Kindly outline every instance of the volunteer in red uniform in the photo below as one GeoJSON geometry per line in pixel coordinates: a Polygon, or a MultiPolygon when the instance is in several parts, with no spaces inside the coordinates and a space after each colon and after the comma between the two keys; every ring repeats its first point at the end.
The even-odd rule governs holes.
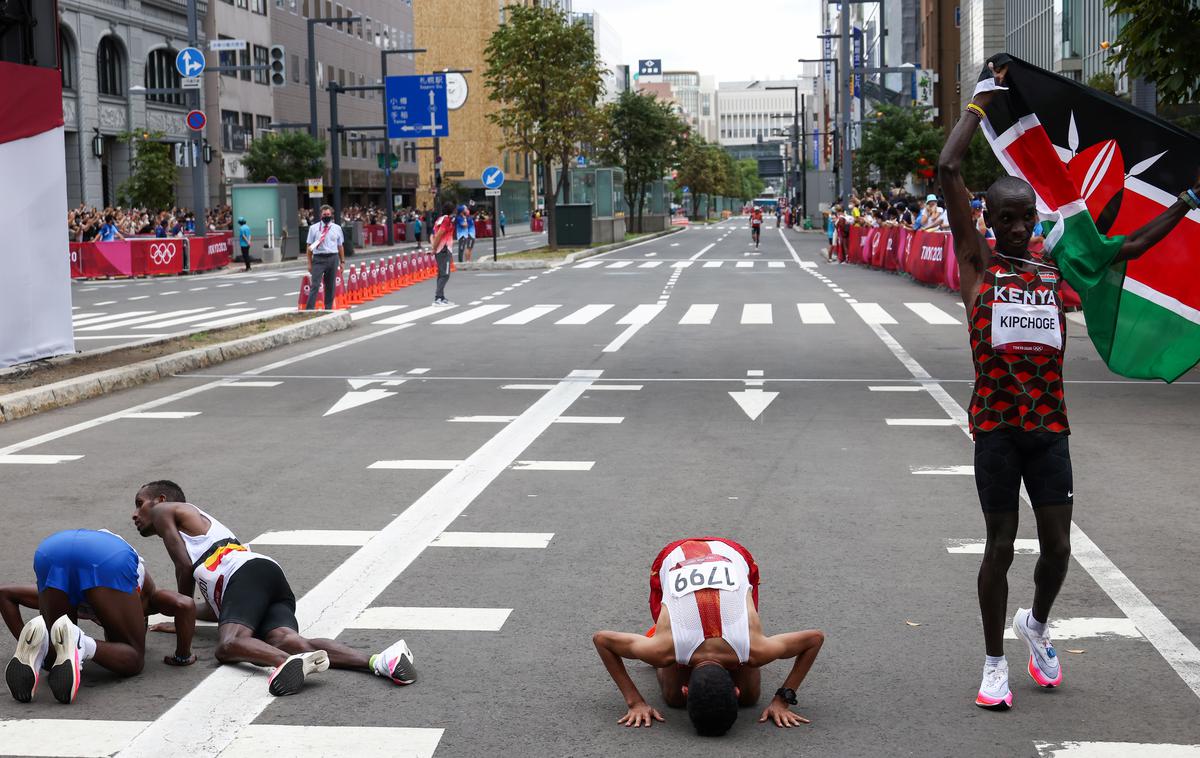
{"type": "Polygon", "coordinates": [[[308,676],[331,667],[364,671],[388,678],[397,685],[409,685],[417,680],[411,651],[401,639],[377,655],[369,656],[330,639],[306,639],[299,634],[294,593],[277,561],[251,550],[218,520],[186,501],[182,489],[173,482],[162,480],[145,484],[136,495],[133,522],[142,536],[160,536],[174,565],[180,593],[190,598],[198,585],[205,602],[197,613],[198,617],[218,622],[218,642],[214,656],[222,663],[246,662],[274,668],[267,681],[270,694],[280,696],[298,693],[308,676]]]}
{"type": "Polygon", "coordinates": [[[756,249],[759,246],[761,230],[763,222],[763,213],[762,209],[756,206],[751,212],[750,217],[750,221],[752,236],[756,249]]]}
{"type": "Polygon", "coordinates": [[[453,305],[444,295],[445,286],[449,278],[452,258],[451,243],[454,238],[454,205],[448,202],[442,205],[442,214],[434,223],[431,241],[436,260],[437,272],[435,298],[433,302],[433,306],[449,306],[453,305]]]}
{"type": "Polygon", "coordinates": [[[599,631],[592,637],[603,663],[626,701],[627,713],[617,721],[627,727],[648,726],[665,720],[659,711],[646,703],[629,676],[622,659],[640,660],[656,668],[663,699],[670,707],[686,707],[692,723],[702,735],[724,735],[736,719],[739,706],[753,706],[760,698],[760,667],[776,660],[795,658],[793,667],[758,720],[789,728],[809,721],[788,707],[796,703],[795,691],[808,673],[824,641],[823,632],[812,630],[764,636],[758,612],[759,570],[748,550],[733,541],[713,536],[678,540],[663,548],[652,563],[650,578],[650,609],[655,625],[646,635],[608,631],[599,631]]]}
{"type": "MultiPolygon", "coordinates": [[[[1034,574],[1035,589],[1031,609],[1018,608],[1012,622],[1014,633],[1028,648],[1027,672],[1041,688],[1061,686],[1064,674],[1047,627],[1051,607],[1065,579],[1069,563],[1073,497],[1073,485],[1063,381],[1065,323],[1059,270],[1051,257],[1027,249],[1038,217],[1034,189],[1022,179],[1006,175],[987,190],[985,220],[995,233],[995,251],[991,250],[972,219],[969,195],[960,171],[964,157],[993,92],[978,92],[951,133],[939,159],[939,167],[961,279],[960,290],[969,317],[969,335],[976,378],[969,411],[970,428],[975,441],[974,476],[986,526],[986,546],[977,579],[986,653],[982,682],[975,703],[981,707],[1006,711],[1013,703],[1003,645],[1007,611],[1007,571],[1012,562],[1018,522],[1019,489],[1024,480],[1036,521],[1040,552],[1034,574]]],[[[1108,238],[1113,264],[1139,257],[1164,237],[1183,215],[1170,209],[1126,237],[1108,238]]],[[[997,84],[1003,85],[1004,67],[995,70],[997,84]]]]}

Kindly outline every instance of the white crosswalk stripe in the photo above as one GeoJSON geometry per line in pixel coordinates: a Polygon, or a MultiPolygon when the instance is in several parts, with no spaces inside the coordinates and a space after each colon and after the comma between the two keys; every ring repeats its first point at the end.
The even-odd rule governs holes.
{"type": "Polygon", "coordinates": [[[717,260],[719,261],[706,261],[703,266],[703,268],[719,268],[723,265],[724,261],[717,260]]]}
{"type": "Polygon", "coordinates": [[[558,325],[584,325],[589,323],[615,306],[612,304],[590,304],[582,307],[570,314],[555,322],[558,325]]]}
{"type": "Polygon", "coordinates": [[[561,305],[536,305],[524,309],[512,315],[494,322],[497,325],[522,325],[527,324],[561,307],[561,305]]]}
{"type": "Polygon", "coordinates": [[[582,263],[575,265],[574,268],[581,269],[591,268],[599,266],[607,261],[595,260],[597,261],[586,261],[582,263]]]}
{"type": "Polygon", "coordinates": [[[255,312],[246,313],[212,321],[206,321],[196,324],[194,328],[201,329],[206,329],[223,327],[238,323],[252,321],[258,319],[265,319],[295,311],[294,307],[286,306],[255,312]]]}
{"type": "Polygon", "coordinates": [[[927,322],[930,324],[949,325],[962,325],[960,321],[950,314],[942,310],[932,303],[912,303],[906,302],[904,305],[927,322]]]}
{"type": "Polygon", "coordinates": [[[196,322],[221,318],[249,312],[255,309],[247,307],[239,307],[212,311],[160,321],[143,324],[133,327],[135,329],[157,329],[184,324],[192,324],[196,322]]]}
{"type": "Polygon", "coordinates": [[[742,324],[773,324],[772,304],[745,304],[743,307],[741,321],[742,324]]]}
{"type": "Polygon", "coordinates": [[[835,322],[826,305],[822,303],[797,303],[798,312],[803,324],[834,324],[835,322]]]}
{"type": "Polygon", "coordinates": [[[639,265],[638,268],[656,268],[662,265],[663,261],[649,261],[639,265]]]}
{"type": "Polygon", "coordinates": [[[73,323],[73,327],[77,329],[81,327],[138,316],[153,314],[155,311],[132,311],[127,313],[113,314],[87,319],[82,319],[73,323]]]}
{"type": "Polygon", "coordinates": [[[149,321],[160,321],[176,317],[211,311],[211,307],[198,308],[179,310],[140,316],[122,320],[110,321],[102,324],[76,327],[76,330],[81,332],[102,331],[138,324],[143,324],[149,321]]]}
{"type": "Polygon", "coordinates": [[[604,268],[615,269],[622,268],[630,266],[634,262],[630,261],[618,261],[611,263],[604,268]]]}
{"type": "Polygon", "coordinates": [[[503,304],[491,304],[489,305],[483,305],[463,311],[439,320],[433,322],[434,325],[455,325],[464,324],[479,319],[506,309],[511,306],[503,304]]]}
{"type": "Polygon", "coordinates": [[[851,306],[860,317],[868,324],[890,325],[899,323],[886,310],[876,303],[851,303],[851,306]]]}
{"type": "Polygon", "coordinates": [[[718,304],[693,304],[680,320],[678,324],[685,325],[705,325],[710,324],[715,316],[718,309],[718,304]]]}

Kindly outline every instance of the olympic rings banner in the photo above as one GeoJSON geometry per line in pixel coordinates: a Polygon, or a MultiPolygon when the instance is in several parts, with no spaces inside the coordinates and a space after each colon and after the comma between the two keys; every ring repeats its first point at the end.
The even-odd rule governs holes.
{"type": "Polygon", "coordinates": [[[179,238],[139,238],[106,242],[69,243],[71,278],[120,277],[181,274],[185,269],[192,272],[221,268],[230,264],[232,257],[232,232],[216,232],[203,238],[194,236],[179,238]]]}

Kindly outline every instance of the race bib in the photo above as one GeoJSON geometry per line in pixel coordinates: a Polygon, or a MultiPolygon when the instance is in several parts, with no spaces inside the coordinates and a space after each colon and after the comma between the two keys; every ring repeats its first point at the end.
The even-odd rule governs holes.
{"type": "Polygon", "coordinates": [[[993,317],[991,326],[992,346],[997,353],[1018,354],[1045,354],[1062,352],[1062,333],[1057,306],[1052,304],[1021,304],[996,301],[993,305],[993,317]]]}
{"type": "Polygon", "coordinates": [[[711,555],[684,561],[668,572],[667,581],[668,588],[674,597],[681,598],[702,589],[711,589],[735,591],[741,588],[741,580],[732,562],[723,556],[711,555]]]}

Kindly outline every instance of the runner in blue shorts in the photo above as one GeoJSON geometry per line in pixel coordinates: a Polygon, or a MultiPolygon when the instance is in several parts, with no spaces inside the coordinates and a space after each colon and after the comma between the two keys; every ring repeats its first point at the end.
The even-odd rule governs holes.
{"type": "MultiPolygon", "coordinates": [[[[80,529],[59,532],[44,539],[35,551],[34,568],[37,579],[37,603],[40,613],[21,628],[16,651],[5,670],[5,679],[15,699],[29,703],[35,692],[44,662],[52,647],[55,661],[49,670],[49,685],[56,699],[67,705],[77,697],[84,661],[90,660],[119,675],[130,676],[140,673],[144,664],[147,601],[158,593],[145,575],[144,566],[137,552],[124,540],[111,532],[80,529]],[[81,616],[94,618],[104,630],[104,640],[96,640],[82,631],[75,621],[81,616]]],[[[179,639],[184,655],[177,655],[177,666],[195,662],[189,648],[195,619],[195,604],[183,596],[163,600],[175,612],[177,627],[184,627],[179,639]]]]}

